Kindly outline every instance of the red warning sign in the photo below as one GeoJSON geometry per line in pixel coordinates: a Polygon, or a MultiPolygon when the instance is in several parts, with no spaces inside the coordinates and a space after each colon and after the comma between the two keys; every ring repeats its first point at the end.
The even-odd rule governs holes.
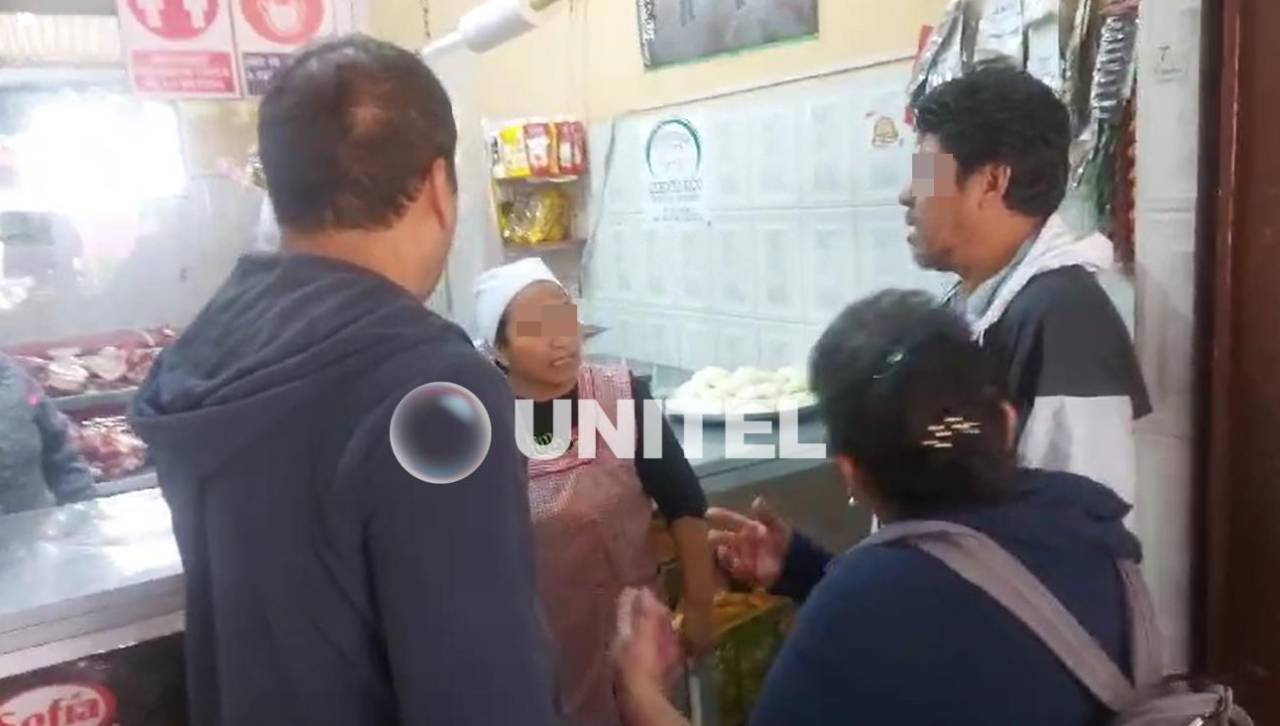
{"type": "Polygon", "coordinates": [[[116,0],[122,41],[126,48],[132,85],[138,93],[149,96],[171,98],[233,98],[241,95],[232,26],[230,0],[116,0]]]}
{"type": "Polygon", "coordinates": [[[327,10],[325,0],[238,0],[245,22],[264,39],[280,45],[295,46],[308,42],[315,37],[325,23],[327,10]]]}
{"type": "Polygon", "coordinates": [[[227,96],[236,94],[236,81],[231,55],[227,53],[206,53],[195,51],[134,51],[131,58],[135,88],[143,94],[174,97],[227,96]]]}
{"type": "Polygon", "coordinates": [[[215,24],[219,11],[220,0],[126,0],[129,7],[137,21],[142,27],[160,37],[170,40],[189,40],[199,37],[215,24]]]}
{"type": "Polygon", "coordinates": [[[265,94],[277,72],[287,65],[294,51],[317,39],[332,35],[337,31],[338,17],[344,13],[337,8],[351,9],[348,2],[336,0],[233,0],[231,4],[236,41],[244,88],[249,95],[257,96],[265,94]]]}

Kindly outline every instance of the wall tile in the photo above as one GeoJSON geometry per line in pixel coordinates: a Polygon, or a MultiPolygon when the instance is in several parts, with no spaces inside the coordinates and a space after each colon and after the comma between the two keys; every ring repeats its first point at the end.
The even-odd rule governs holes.
{"type": "Polygon", "coordinates": [[[794,104],[771,103],[757,106],[752,112],[752,133],[749,154],[753,162],[751,178],[751,202],[756,209],[786,209],[795,207],[800,201],[800,170],[797,161],[797,112],[794,104]]]}
{"type": "Polygon", "coordinates": [[[1137,161],[1138,197],[1144,207],[1166,209],[1194,207],[1198,188],[1198,174],[1200,103],[1199,84],[1201,17],[1200,0],[1165,0],[1157,10],[1144,6],[1139,42],[1137,125],[1140,148],[1137,161]]]}
{"type": "Polygon", "coordinates": [[[675,230],[680,248],[680,266],[672,270],[678,281],[677,290],[682,308],[694,312],[708,312],[712,308],[718,279],[717,248],[715,231],[710,225],[683,226],[675,230]]]}
{"type": "Polygon", "coordinates": [[[743,366],[757,366],[759,361],[759,330],[757,324],[753,321],[741,319],[722,318],[714,322],[716,329],[716,345],[715,364],[728,368],[743,366]]]}
{"type": "Polygon", "coordinates": [[[808,286],[804,277],[807,241],[803,234],[803,217],[798,214],[762,216],[758,227],[757,268],[758,284],[756,304],[757,315],[764,321],[804,322],[808,286]]]}
{"type": "Polygon", "coordinates": [[[677,272],[682,264],[682,251],[679,238],[672,226],[647,223],[640,229],[640,244],[645,262],[645,278],[646,282],[642,299],[650,305],[676,308],[680,308],[680,298],[677,292],[677,272]]]}
{"type": "Polygon", "coordinates": [[[620,224],[615,226],[609,237],[605,238],[607,244],[611,239],[614,249],[614,277],[611,298],[621,301],[636,302],[644,297],[647,284],[647,259],[640,234],[643,226],[636,224],[620,224]]]}
{"type": "Polygon", "coordinates": [[[617,299],[619,292],[617,288],[617,277],[619,246],[617,239],[617,225],[611,224],[603,227],[590,243],[588,249],[586,277],[584,291],[586,296],[596,300],[617,299]]]}
{"type": "Polygon", "coordinates": [[[721,108],[707,115],[709,132],[706,139],[706,147],[710,163],[706,167],[709,171],[708,179],[710,206],[717,210],[743,210],[751,207],[752,153],[752,130],[750,116],[737,108],[721,108]]]}
{"type": "Polygon", "coordinates": [[[853,203],[855,196],[855,142],[859,125],[851,122],[855,114],[852,96],[838,92],[806,102],[802,115],[802,140],[804,153],[801,180],[802,203],[806,205],[848,205],[853,203]]]}
{"type": "Polygon", "coordinates": [[[1151,588],[1161,625],[1166,637],[1167,666],[1174,672],[1186,671],[1189,663],[1192,646],[1190,597],[1194,543],[1191,536],[1193,473],[1191,442],[1186,439],[1150,434],[1139,434],[1139,482],[1135,512],[1135,528],[1144,546],[1144,574],[1151,588]]]}
{"type": "Polygon", "coordinates": [[[911,160],[915,143],[914,134],[904,121],[906,99],[903,85],[895,83],[890,85],[878,84],[869,86],[857,102],[855,126],[858,130],[851,164],[856,174],[856,200],[863,205],[893,204],[911,176],[911,160]]]}
{"type": "Polygon", "coordinates": [[[1169,435],[1190,436],[1193,430],[1195,298],[1194,212],[1140,214],[1138,223],[1137,304],[1136,349],[1156,412],[1143,425],[1149,430],[1169,435]]]}
{"type": "Polygon", "coordinates": [[[637,351],[636,357],[644,362],[669,366],[680,366],[682,361],[681,350],[681,329],[674,325],[670,315],[659,313],[650,313],[637,316],[635,333],[644,339],[637,350],[643,350],[643,355],[637,351]]]}
{"type": "Polygon", "coordinates": [[[720,215],[714,219],[713,236],[717,266],[717,275],[709,281],[714,287],[713,308],[721,313],[750,316],[755,315],[758,284],[757,255],[757,231],[751,218],[746,215],[720,215]]]}
{"type": "Polygon", "coordinates": [[[813,341],[809,327],[799,325],[773,323],[759,323],[760,350],[759,365],[764,368],[778,368],[784,366],[804,367],[813,341]]]}
{"type": "Polygon", "coordinates": [[[852,210],[815,212],[809,215],[805,229],[807,259],[804,277],[808,294],[806,302],[806,321],[813,324],[825,324],[856,298],[865,285],[861,278],[861,268],[859,264],[857,214],[852,210]]]}
{"type": "MultiPolygon", "coordinates": [[[[619,119],[612,133],[616,135],[613,151],[612,169],[607,170],[605,185],[606,206],[611,213],[633,213],[642,211],[646,189],[647,174],[644,168],[644,147],[643,138],[645,122],[641,117],[619,119]]],[[[598,175],[604,181],[606,167],[603,162],[594,168],[593,178],[598,175]]],[[[600,138],[606,141],[609,137],[607,132],[600,138]]],[[[606,154],[609,148],[604,147],[606,154]]]]}
{"type": "Polygon", "coordinates": [[[717,319],[705,316],[674,316],[673,321],[679,330],[680,342],[680,366],[686,370],[695,371],[705,367],[717,364],[717,319]]]}

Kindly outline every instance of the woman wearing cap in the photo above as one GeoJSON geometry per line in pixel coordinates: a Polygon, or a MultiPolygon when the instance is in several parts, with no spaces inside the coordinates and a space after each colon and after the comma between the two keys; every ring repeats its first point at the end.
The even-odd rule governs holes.
{"type": "Polygon", "coordinates": [[[549,626],[558,646],[563,704],[573,726],[615,726],[619,723],[609,651],[615,629],[617,596],[628,587],[655,587],[658,565],[649,537],[654,504],[669,524],[683,571],[683,637],[686,649],[697,654],[710,646],[712,639],[711,609],[714,590],[714,566],[707,540],[706,497],[673,431],[663,421],[660,458],[647,458],[643,418],[643,408],[636,404],[637,438],[634,460],[617,456],[598,434],[595,458],[579,457],[578,416],[580,401],[594,401],[607,416],[613,417],[619,401],[642,401],[652,397],[646,385],[623,368],[583,364],[576,307],[544,262],[532,258],[487,271],[476,283],[476,317],[479,331],[508,377],[517,399],[532,401],[534,453],[528,467],[530,504],[535,524],[540,588],[549,626]],[[570,430],[556,431],[554,412],[557,401],[569,401],[570,430]]]}

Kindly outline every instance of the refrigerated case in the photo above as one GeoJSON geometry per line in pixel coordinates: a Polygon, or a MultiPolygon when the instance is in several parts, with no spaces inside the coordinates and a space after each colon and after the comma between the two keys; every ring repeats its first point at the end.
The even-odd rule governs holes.
{"type": "Polygon", "coordinates": [[[171,533],[168,511],[157,489],[152,488],[104,499],[0,517],[0,715],[17,724],[79,723],[166,726],[185,723],[181,636],[183,609],[181,566],[171,533]]]}

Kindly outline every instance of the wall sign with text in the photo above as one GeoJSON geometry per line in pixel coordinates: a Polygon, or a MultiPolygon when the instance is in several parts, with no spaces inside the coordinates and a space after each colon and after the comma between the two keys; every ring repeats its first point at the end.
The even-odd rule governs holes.
{"type": "Polygon", "coordinates": [[[361,0],[116,0],[122,40],[126,49],[132,85],[140,95],[169,98],[235,98],[243,95],[258,96],[265,94],[275,73],[285,66],[293,52],[320,38],[361,28],[364,24],[357,17],[356,6],[367,7],[361,0]]]}
{"type": "Polygon", "coordinates": [[[235,98],[241,94],[235,67],[234,45],[228,0],[116,0],[122,42],[125,48],[131,81],[136,91],[142,95],[175,98],[235,98]]]}
{"type": "Polygon", "coordinates": [[[333,34],[335,26],[334,0],[233,0],[235,9],[234,20],[235,35],[245,90],[248,95],[257,96],[265,94],[275,73],[286,65],[292,52],[318,38],[333,34]]]}

